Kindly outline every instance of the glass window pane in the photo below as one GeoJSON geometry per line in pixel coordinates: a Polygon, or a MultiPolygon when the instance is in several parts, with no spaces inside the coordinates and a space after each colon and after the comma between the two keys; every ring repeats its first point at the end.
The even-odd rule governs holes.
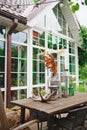
{"type": "Polygon", "coordinates": [[[6,36],[6,28],[4,26],[0,25],[0,38],[5,38],[6,36]]]}
{"type": "Polygon", "coordinates": [[[15,91],[11,91],[11,100],[17,100],[17,90],[13,90],[15,91]]]}
{"type": "Polygon", "coordinates": [[[12,57],[18,57],[18,45],[14,44],[12,44],[11,53],[12,57]]]}
{"type": "Polygon", "coordinates": [[[53,49],[57,50],[57,45],[58,41],[57,37],[53,35],[52,38],[53,49]]]}
{"type": "Polygon", "coordinates": [[[18,74],[12,73],[11,76],[12,77],[11,80],[11,86],[14,87],[14,86],[17,87],[18,85],[18,74]]]}
{"type": "Polygon", "coordinates": [[[75,56],[70,55],[69,58],[69,65],[70,73],[74,75],[76,70],[75,69],[75,56]]]}
{"type": "Polygon", "coordinates": [[[39,84],[39,83],[43,83],[44,82],[45,83],[45,81],[44,78],[42,79],[41,77],[42,77],[41,75],[45,75],[45,66],[44,66],[44,62],[43,62],[44,58],[43,57],[42,58],[40,54],[42,52],[44,51],[37,48],[33,48],[33,75],[32,76],[33,76],[33,84],[39,84]],[[35,72],[35,73],[34,73],[35,72]],[[43,80],[43,81],[42,81],[43,80]]]}
{"type": "Polygon", "coordinates": [[[43,32],[39,32],[41,33],[34,31],[33,32],[33,45],[42,46],[44,47],[45,45],[45,33],[43,32]]]}
{"type": "Polygon", "coordinates": [[[37,73],[33,73],[33,83],[34,85],[38,83],[38,80],[37,73]]]}
{"type": "Polygon", "coordinates": [[[22,58],[27,58],[27,47],[26,47],[22,45],[20,46],[19,47],[19,51],[18,49],[19,57],[22,58]]]}
{"type": "Polygon", "coordinates": [[[27,84],[27,73],[26,75],[27,71],[27,47],[23,45],[16,44],[12,44],[12,86],[26,86],[27,84]],[[21,72],[23,73],[20,73],[21,72]]]}
{"type": "Polygon", "coordinates": [[[21,60],[20,58],[19,63],[19,71],[22,72],[27,72],[27,68],[26,66],[27,64],[27,60],[21,60]]]}
{"type": "Polygon", "coordinates": [[[33,48],[33,59],[37,59],[38,53],[38,49],[37,48],[33,48]]]}
{"type": "Polygon", "coordinates": [[[5,54],[5,45],[3,41],[0,41],[0,56],[4,56],[5,54]]]}
{"type": "Polygon", "coordinates": [[[43,31],[40,35],[39,33],[40,40],[39,38],[39,45],[41,46],[45,46],[45,33],[43,31]]]}
{"type": "Polygon", "coordinates": [[[50,48],[51,50],[52,46],[52,35],[50,33],[48,36],[48,48],[50,48]]]}
{"type": "Polygon", "coordinates": [[[5,70],[5,58],[4,57],[0,57],[0,70],[1,72],[5,70]]]}
{"type": "Polygon", "coordinates": [[[27,43],[27,34],[23,32],[20,32],[19,38],[19,42],[23,43],[27,43]]]}
{"type": "Polygon", "coordinates": [[[22,73],[20,74],[19,75],[19,85],[22,86],[27,86],[27,74],[22,73]]]}
{"type": "Polygon", "coordinates": [[[26,47],[22,45],[20,45],[12,44],[12,50],[11,48],[12,57],[18,57],[23,58],[27,58],[27,47],[26,47]]]}
{"type": "Polygon", "coordinates": [[[75,54],[75,44],[70,42],[69,43],[69,53],[74,54],[75,54]]]}
{"type": "Polygon", "coordinates": [[[60,56],[60,72],[64,72],[65,66],[65,57],[64,56],[60,56]]]}
{"type": "Polygon", "coordinates": [[[39,76],[39,82],[41,83],[45,83],[45,74],[44,73],[40,73],[39,76]]]}
{"type": "Polygon", "coordinates": [[[0,73],[0,88],[4,88],[4,74],[2,73],[0,73]]]}
{"type": "Polygon", "coordinates": [[[12,41],[17,41],[18,42],[19,41],[19,37],[18,32],[16,32],[16,31],[12,33],[12,41]]]}
{"type": "Polygon", "coordinates": [[[12,72],[17,72],[18,70],[18,59],[16,59],[12,58],[12,59],[11,63],[12,61],[11,66],[12,66],[11,69],[12,72]]]}
{"type": "Polygon", "coordinates": [[[27,34],[23,32],[19,32],[15,31],[16,32],[12,33],[12,40],[17,42],[26,43],[27,43],[27,34]]]}
{"type": "Polygon", "coordinates": [[[37,70],[37,62],[33,60],[33,72],[36,72],[37,70]]]}
{"type": "Polygon", "coordinates": [[[39,72],[44,72],[45,70],[44,62],[43,64],[42,61],[39,65],[39,72]]]}
{"type": "Polygon", "coordinates": [[[59,41],[59,49],[66,48],[67,48],[67,43],[66,39],[60,38],[59,41]]]}
{"type": "Polygon", "coordinates": [[[19,91],[19,95],[20,97],[18,98],[22,99],[27,98],[27,90],[26,89],[22,89],[20,90],[19,91]]]}

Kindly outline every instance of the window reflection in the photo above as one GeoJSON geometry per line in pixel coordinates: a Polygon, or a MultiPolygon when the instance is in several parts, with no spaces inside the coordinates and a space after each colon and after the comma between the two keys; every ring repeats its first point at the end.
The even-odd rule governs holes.
{"type": "MultiPolygon", "coordinates": [[[[5,42],[4,42],[0,40],[0,88],[4,88],[5,87],[5,84],[4,83],[5,83],[4,78],[5,77],[5,42]]],[[[2,27],[2,32],[0,32],[0,38],[4,38],[4,36],[3,35],[2,32],[4,32],[2,27]]],[[[0,26],[1,27],[1,26],[0,26]]],[[[0,29],[1,29],[1,28],[0,29]]],[[[1,30],[0,30],[1,31],[1,30]]]]}
{"type": "Polygon", "coordinates": [[[44,47],[45,45],[45,33],[43,32],[39,32],[41,33],[34,31],[33,32],[33,45],[42,46],[44,47]]]}
{"type": "Polygon", "coordinates": [[[5,71],[5,57],[0,57],[0,71],[3,72],[5,71]]]}
{"type": "Polygon", "coordinates": [[[4,73],[0,73],[0,88],[4,88],[4,73]]]}
{"type": "Polygon", "coordinates": [[[12,44],[11,51],[12,58],[13,57],[18,57],[18,45],[14,44],[12,44]]]}
{"type": "Polygon", "coordinates": [[[12,60],[10,61],[12,61],[11,65],[12,65],[11,69],[12,77],[12,86],[27,86],[27,47],[23,45],[16,44],[12,44],[12,60]]]}
{"type": "Polygon", "coordinates": [[[37,48],[33,48],[33,76],[32,74],[33,78],[33,84],[45,83],[45,69],[43,60],[40,55],[40,53],[44,50],[41,50],[37,48]]]}
{"type": "Polygon", "coordinates": [[[19,91],[19,98],[22,99],[27,98],[27,93],[26,89],[22,89],[20,90],[19,91]]]}
{"type": "Polygon", "coordinates": [[[0,38],[5,38],[6,36],[6,28],[4,26],[0,25],[0,38]]]}
{"type": "Polygon", "coordinates": [[[19,85],[22,86],[27,86],[27,75],[26,74],[20,73],[19,76],[19,85]]]}
{"type": "Polygon", "coordinates": [[[17,72],[18,70],[18,59],[16,59],[12,58],[12,65],[11,63],[12,72],[17,72]]]}
{"type": "Polygon", "coordinates": [[[25,67],[27,64],[27,60],[24,60],[20,59],[19,62],[19,71],[22,72],[27,72],[27,67],[25,67]]]}
{"type": "Polygon", "coordinates": [[[11,83],[13,88],[14,86],[17,87],[18,85],[18,74],[16,73],[12,73],[11,76],[11,83]]]}
{"type": "Polygon", "coordinates": [[[74,43],[69,42],[69,53],[74,54],[75,54],[75,47],[74,43]]]}
{"type": "Polygon", "coordinates": [[[12,40],[15,41],[23,43],[27,43],[27,34],[23,32],[19,32],[15,31],[16,32],[12,33],[12,40]]]}
{"type": "Polygon", "coordinates": [[[11,91],[11,100],[17,100],[17,90],[13,90],[15,91],[11,91]]]}
{"type": "Polygon", "coordinates": [[[5,54],[5,43],[2,41],[0,41],[0,56],[4,56],[5,54]]]}

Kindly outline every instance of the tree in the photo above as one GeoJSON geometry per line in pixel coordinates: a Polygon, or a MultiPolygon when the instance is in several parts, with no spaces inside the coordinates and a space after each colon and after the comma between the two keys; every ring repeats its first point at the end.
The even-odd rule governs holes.
{"type": "Polygon", "coordinates": [[[79,54],[79,65],[82,66],[86,64],[87,64],[87,27],[83,26],[81,28],[80,37],[81,35],[81,40],[83,44],[82,44],[80,49],[79,47],[79,52],[78,50],[79,54]]]}
{"type": "Polygon", "coordinates": [[[79,78],[82,80],[86,80],[87,82],[87,64],[86,64],[82,66],[79,66],[79,78]]]}
{"type": "Polygon", "coordinates": [[[81,28],[81,33],[80,34],[82,43],[84,43],[81,45],[81,49],[80,47],[78,51],[79,55],[79,78],[82,80],[87,80],[87,27],[83,26],[81,28]]]}

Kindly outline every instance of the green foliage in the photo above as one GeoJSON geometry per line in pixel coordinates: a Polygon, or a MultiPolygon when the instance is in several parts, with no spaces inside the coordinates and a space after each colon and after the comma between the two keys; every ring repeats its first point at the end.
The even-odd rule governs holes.
{"type": "Polygon", "coordinates": [[[66,87],[65,86],[61,86],[61,90],[62,92],[66,90],[66,87]]]}
{"type": "Polygon", "coordinates": [[[73,83],[74,92],[75,91],[77,91],[77,88],[76,83],[73,83]]]}
{"type": "Polygon", "coordinates": [[[68,0],[68,4],[71,8],[72,12],[74,13],[79,10],[80,6],[80,2],[82,5],[86,5],[87,7],[87,0],[81,1],[80,0],[76,1],[76,3],[72,1],[74,0],[68,0]]]}
{"type": "Polygon", "coordinates": [[[83,65],[85,66],[79,66],[79,78],[83,80],[87,80],[87,64],[83,65]]]}
{"type": "Polygon", "coordinates": [[[79,91],[77,92],[86,92],[86,89],[83,84],[79,84],[79,86],[77,90],[79,91]]]}
{"type": "Polygon", "coordinates": [[[87,0],[83,0],[85,1],[85,5],[87,5],[87,0]]]}
{"type": "Polygon", "coordinates": [[[34,0],[35,3],[39,2],[41,0],[34,0]]]}
{"type": "Polygon", "coordinates": [[[38,43],[42,46],[44,46],[45,42],[44,40],[45,38],[45,33],[43,32],[40,36],[40,41],[39,42],[41,43],[38,43]]]}
{"type": "Polygon", "coordinates": [[[74,14],[76,10],[77,12],[79,9],[79,4],[77,2],[76,4],[72,6],[72,11],[74,14]]]}
{"type": "Polygon", "coordinates": [[[78,49],[80,50],[78,51],[79,53],[79,65],[82,66],[86,64],[87,64],[87,29],[84,25],[83,27],[82,25],[80,34],[81,38],[81,42],[84,44],[80,45],[83,47],[78,49]]]}
{"type": "Polygon", "coordinates": [[[82,45],[82,50],[80,47],[79,49],[78,53],[79,51],[79,78],[82,80],[87,80],[87,28],[85,27],[81,27],[81,32],[80,36],[81,34],[83,44],[82,45]]]}

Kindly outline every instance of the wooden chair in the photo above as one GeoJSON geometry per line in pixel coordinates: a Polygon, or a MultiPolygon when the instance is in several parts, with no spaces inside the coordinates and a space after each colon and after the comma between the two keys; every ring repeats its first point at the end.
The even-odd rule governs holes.
{"type": "Polygon", "coordinates": [[[29,125],[33,123],[37,123],[39,121],[37,119],[30,121],[20,125],[15,128],[10,129],[12,128],[9,127],[9,125],[5,111],[4,106],[2,94],[2,93],[0,89],[0,130],[18,130],[22,130],[27,127],[29,128],[29,125]]]}
{"type": "Polygon", "coordinates": [[[86,114],[87,114],[87,106],[83,106],[78,108],[77,108],[70,111],[69,112],[67,116],[59,119],[55,118],[54,123],[55,121],[56,126],[55,124],[56,127],[55,130],[59,128],[60,128],[64,129],[62,128],[69,130],[78,130],[84,128],[82,129],[86,130],[85,126],[84,126],[86,114]]]}

